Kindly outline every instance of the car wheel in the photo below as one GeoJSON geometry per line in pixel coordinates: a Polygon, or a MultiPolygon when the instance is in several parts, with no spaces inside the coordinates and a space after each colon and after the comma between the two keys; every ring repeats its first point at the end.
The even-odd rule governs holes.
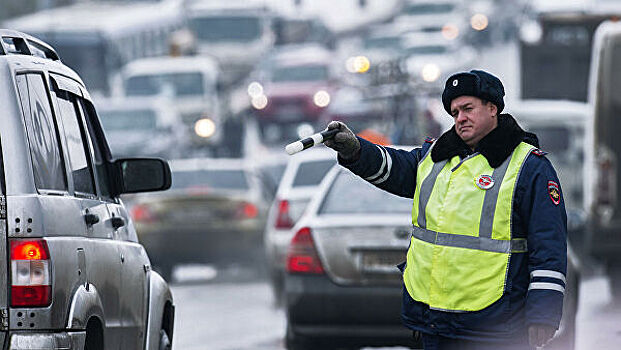
{"type": "Polygon", "coordinates": [[[171,350],[171,343],[169,338],[165,330],[160,330],[159,350],[171,350]]]}
{"type": "Polygon", "coordinates": [[[613,298],[616,303],[621,303],[621,262],[617,261],[613,261],[608,264],[607,269],[607,274],[609,279],[610,289],[613,298]]]}
{"type": "Polygon", "coordinates": [[[292,331],[289,325],[287,325],[286,334],[285,344],[287,350],[315,350],[319,349],[323,350],[327,350],[346,349],[341,347],[336,347],[326,342],[322,342],[320,339],[316,339],[297,335],[292,331]]]}

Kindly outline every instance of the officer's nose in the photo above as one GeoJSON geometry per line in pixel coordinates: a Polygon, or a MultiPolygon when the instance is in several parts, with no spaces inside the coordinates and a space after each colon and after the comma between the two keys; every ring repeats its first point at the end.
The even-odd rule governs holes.
{"type": "Polygon", "coordinates": [[[459,111],[455,120],[456,123],[462,123],[466,121],[468,119],[463,111],[459,111]]]}

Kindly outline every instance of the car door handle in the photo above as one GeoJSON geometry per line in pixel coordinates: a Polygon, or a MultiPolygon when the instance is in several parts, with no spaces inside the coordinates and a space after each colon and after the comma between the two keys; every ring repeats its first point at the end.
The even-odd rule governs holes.
{"type": "Polygon", "coordinates": [[[90,213],[86,213],[85,215],[84,213],[84,218],[87,225],[87,226],[91,226],[99,222],[100,220],[98,215],[96,214],[90,213]]]}
{"type": "Polygon", "coordinates": [[[121,217],[111,217],[109,220],[111,224],[114,229],[117,229],[125,225],[125,220],[121,217]]]}

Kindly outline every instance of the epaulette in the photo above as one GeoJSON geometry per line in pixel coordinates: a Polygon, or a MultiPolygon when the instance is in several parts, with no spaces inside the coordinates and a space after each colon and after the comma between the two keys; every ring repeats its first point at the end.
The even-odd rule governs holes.
{"type": "Polygon", "coordinates": [[[433,143],[437,140],[435,138],[431,137],[425,137],[427,138],[423,141],[426,143],[433,143]]]}
{"type": "Polygon", "coordinates": [[[532,150],[531,153],[537,156],[542,157],[549,153],[544,151],[543,151],[537,148],[536,148],[532,150]]]}

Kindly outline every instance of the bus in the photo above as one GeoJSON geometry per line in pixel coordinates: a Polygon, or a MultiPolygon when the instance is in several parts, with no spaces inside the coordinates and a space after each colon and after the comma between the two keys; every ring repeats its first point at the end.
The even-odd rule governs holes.
{"type": "Polygon", "coordinates": [[[591,54],[593,34],[600,23],[608,19],[617,19],[621,14],[621,6],[611,1],[599,0],[591,2],[571,0],[572,1],[532,1],[531,7],[527,10],[529,19],[525,20],[520,27],[519,49],[520,65],[520,90],[522,99],[561,99],[586,102],[588,82],[591,60],[591,54]]]}
{"type": "Polygon", "coordinates": [[[114,94],[118,85],[116,76],[120,67],[132,60],[140,58],[165,55],[169,53],[169,38],[172,33],[182,27],[184,22],[181,2],[177,0],[168,0],[159,2],[144,2],[132,3],[80,2],[74,5],[51,9],[20,17],[4,22],[3,27],[24,32],[37,37],[55,47],[63,63],[75,70],[83,79],[90,91],[104,95],[114,94]]]}

